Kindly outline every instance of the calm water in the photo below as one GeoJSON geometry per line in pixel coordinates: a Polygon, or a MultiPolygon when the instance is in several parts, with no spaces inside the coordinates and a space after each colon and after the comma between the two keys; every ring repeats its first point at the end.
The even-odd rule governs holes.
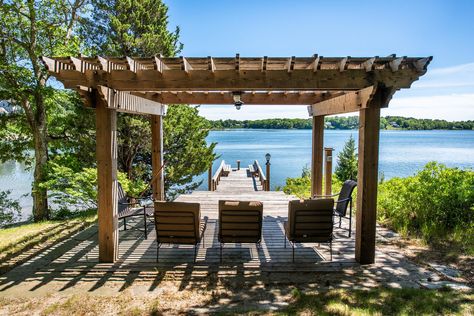
{"type": "MultiPolygon", "coordinates": [[[[272,178],[272,187],[283,185],[287,177],[295,177],[300,175],[303,167],[310,164],[311,152],[311,130],[226,130],[224,131],[212,131],[208,138],[208,142],[217,142],[216,152],[235,168],[237,160],[241,160],[241,164],[245,167],[257,159],[263,164],[265,160],[264,156],[267,152],[271,154],[272,178]]],[[[381,131],[380,156],[380,165],[379,170],[387,178],[398,176],[402,177],[411,175],[424,166],[427,162],[435,160],[452,167],[474,168],[474,131],[381,131]]],[[[26,170],[22,165],[14,162],[8,162],[0,166],[0,190],[11,189],[13,197],[18,198],[30,190],[32,177],[31,172],[26,170]]],[[[324,145],[335,149],[335,157],[343,147],[345,142],[351,134],[357,141],[358,134],[357,130],[345,131],[337,131],[331,130],[325,132],[324,145]]],[[[31,198],[25,196],[21,201],[26,216],[31,213],[31,198]]],[[[198,177],[205,180],[199,189],[207,189],[207,174],[198,177]]],[[[213,167],[217,168],[218,162],[213,167]]]]}

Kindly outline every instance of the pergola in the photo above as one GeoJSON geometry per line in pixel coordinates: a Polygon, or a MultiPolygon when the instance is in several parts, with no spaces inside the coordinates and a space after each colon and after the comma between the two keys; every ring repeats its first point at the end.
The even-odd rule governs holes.
{"type": "Polygon", "coordinates": [[[65,87],[77,90],[82,96],[85,105],[96,110],[96,121],[98,190],[99,260],[103,262],[114,262],[118,255],[117,182],[117,151],[116,112],[151,115],[152,151],[152,166],[155,177],[152,185],[154,199],[162,200],[164,196],[162,164],[163,160],[163,142],[162,121],[166,104],[233,104],[233,94],[239,93],[244,104],[275,105],[308,105],[308,110],[313,119],[312,140],[311,188],[312,194],[322,194],[324,116],[359,111],[359,153],[355,259],[362,264],[374,263],[375,253],[376,211],[377,197],[380,109],[387,106],[394,93],[400,89],[410,87],[412,83],[425,73],[432,57],[398,57],[394,55],[386,57],[324,57],[316,55],[312,57],[267,57],[243,58],[238,55],[228,58],[203,57],[197,58],[166,58],[159,56],[149,58],[75,57],[42,58],[49,73],[63,83],[65,87]]]}

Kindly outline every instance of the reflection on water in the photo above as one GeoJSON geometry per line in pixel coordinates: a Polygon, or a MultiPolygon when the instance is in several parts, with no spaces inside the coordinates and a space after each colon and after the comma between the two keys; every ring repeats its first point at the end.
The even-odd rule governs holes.
{"type": "MultiPolygon", "coordinates": [[[[381,131],[380,143],[380,164],[379,171],[384,173],[385,178],[409,176],[424,166],[427,162],[435,160],[451,167],[474,168],[474,131],[381,131]]],[[[217,142],[216,152],[224,159],[235,167],[237,160],[241,160],[241,165],[245,167],[257,159],[263,164],[267,152],[271,153],[272,181],[272,187],[283,185],[286,178],[299,176],[303,167],[310,164],[311,152],[311,130],[239,130],[212,131],[208,138],[208,142],[217,142]]],[[[31,171],[27,171],[23,165],[11,161],[0,165],[0,190],[11,190],[13,197],[17,198],[30,191],[32,176],[31,171]]],[[[335,149],[335,157],[339,153],[350,134],[357,140],[358,134],[357,130],[341,131],[330,130],[325,132],[324,145],[335,149]]],[[[20,199],[26,216],[31,214],[31,196],[20,199]]],[[[207,189],[207,181],[204,181],[200,189],[207,189]]],[[[207,173],[197,178],[206,180],[207,173]]],[[[213,168],[217,168],[216,162],[213,168]]]]}

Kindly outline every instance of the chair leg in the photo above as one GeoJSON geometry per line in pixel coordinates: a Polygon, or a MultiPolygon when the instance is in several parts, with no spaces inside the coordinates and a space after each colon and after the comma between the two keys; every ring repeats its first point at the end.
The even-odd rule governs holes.
{"type": "Polygon", "coordinates": [[[194,247],[194,263],[196,263],[197,253],[198,245],[197,243],[194,247]]]}
{"type": "Polygon", "coordinates": [[[147,239],[147,219],[145,206],[143,209],[144,225],[145,239],[147,239]]]}
{"type": "Polygon", "coordinates": [[[159,242],[157,245],[157,254],[156,261],[158,264],[159,260],[159,252],[161,244],[159,242]]]}
{"type": "Polygon", "coordinates": [[[123,219],[124,223],[124,231],[127,230],[126,225],[126,218],[123,219]]]}
{"type": "Polygon", "coordinates": [[[220,247],[220,263],[222,263],[222,257],[223,249],[223,245],[221,242],[220,247]]]}
{"type": "Polygon", "coordinates": [[[295,260],[295,250],[294,243],[291,243],[292,247],[292,261],[294,264],[295,260]]]}
{"type": "Polygon", "coordinates": [[[352,209],[350,209],[349,222],[349,232],[348,236],[349,238],[351,237],[352,221],[352,209]]]}
{"type": "Polygon", "coordinates": [[[339,216],[339,228],[341,228],[342,218],[343,217],[339,216]]]}
{"type": "Polygon", "coordinates": [[[286,235],[284,235],[284,247],[286,250],[286,235]]]}
{"type": "Polygon", "coordinates": [[[330,242],[330,261],[332,261],[332,239],[330,242]]]}

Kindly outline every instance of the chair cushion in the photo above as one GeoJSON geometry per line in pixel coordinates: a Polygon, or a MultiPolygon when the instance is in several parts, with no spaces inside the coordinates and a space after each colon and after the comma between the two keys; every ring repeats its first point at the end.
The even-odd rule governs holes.
{"type": "Polygon", "coordinates": [[[263,214],[263,204],[258,201],[227,201],[221,200],[219,203],[219,231],[218,238],[221,243],[230,242],[250,242],[252,243],[261,241],[261,233],[263,214]]]}
{"type": "Polygon", "coordinates": [[[333,215],[334,199],[317,199],[315,200],[294,200],[289,202],[288,221],[285,226],[285,231],[289,240],[300,242],[324,242],[330,240],[332,237],[333,221],[333,215]]]}
{"type": "Polygon", "coordinates": [[[175,202],[168,202],[156,201],[154,204],[155,208],[154,212],[156,233],[158,242],[190,244],[197,244],[201,237],[202,232],[200,220],[200,205],[197,203],[175,202]]]}

